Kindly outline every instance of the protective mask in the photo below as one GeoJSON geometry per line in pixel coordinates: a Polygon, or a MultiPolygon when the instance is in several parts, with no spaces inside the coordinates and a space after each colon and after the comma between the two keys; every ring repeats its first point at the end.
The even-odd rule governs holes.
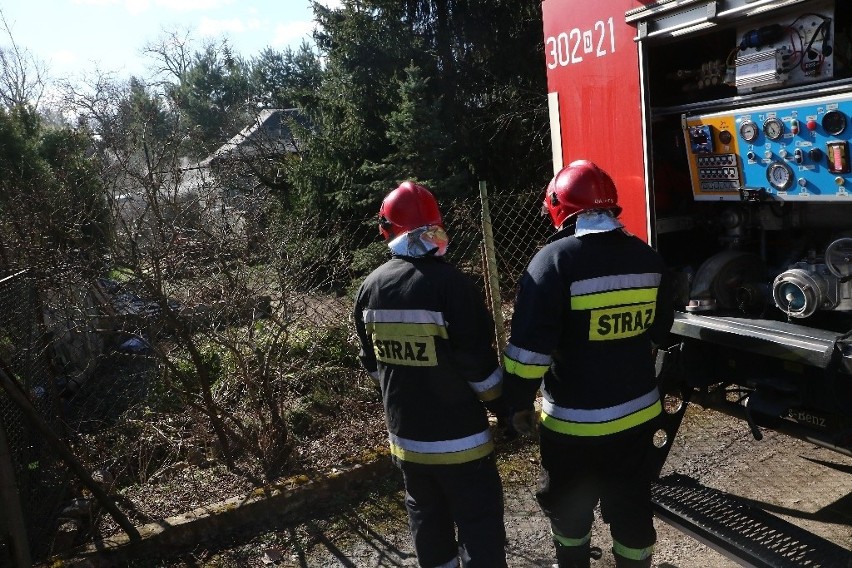
{"type": "Polygon", "coordinates": [[[577,216],[574,236],[578,237],[586,234],[606,232],[618,229],[624,227],[618,219],[614,218],[610,212],[599,210],[594,210],[581,213],[577,216]]]}
{"type": "Polygon", "coordinates": [[[449,241],[448,235],[444,229],[438,225],[431,225],[418,228],[403,234],[390,241],[388,245],[394,255],[413,257],[421,257],[431,253],[437,256],[443,256],[446,252],[449,241]]]}

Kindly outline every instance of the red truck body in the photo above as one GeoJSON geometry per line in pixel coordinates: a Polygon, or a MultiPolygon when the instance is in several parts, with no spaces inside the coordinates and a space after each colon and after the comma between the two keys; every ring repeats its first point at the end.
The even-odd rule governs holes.
{"type": "Polygon", "coordinates": [[[642,129],[643,116],[640,86],[638,49],[634,41],[635,29],[624,22],[624,12],[636,6],[635,0],[580,2],[573,0],[547,0],[542,4],[548,86],[551,99],[551,124],[554,154],[554,171],[576,159],[590,159],[602,167],[614,178],[624,210],[623,219],[630,232],[648,240],[648,221],[642,129]]]}

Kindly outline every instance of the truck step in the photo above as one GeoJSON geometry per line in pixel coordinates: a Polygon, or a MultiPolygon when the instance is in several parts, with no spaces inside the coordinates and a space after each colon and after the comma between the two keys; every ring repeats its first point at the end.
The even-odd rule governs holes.
{"type": "Polygon", "coordinates": [[[812,568],[852,568],[852,552],[749,504],[734,496],[701,485],[694,479],[679,475],[671,475],[659,480],[652,486],[652,498],[655,514],[662,520],[744,566],[767,568],[807,567],[812,568]]]}

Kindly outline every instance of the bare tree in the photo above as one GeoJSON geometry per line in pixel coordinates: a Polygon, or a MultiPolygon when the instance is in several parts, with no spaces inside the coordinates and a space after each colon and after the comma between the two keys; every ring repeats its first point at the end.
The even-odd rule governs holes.
{"type": "Polygon", "coordinates": [[[23,105],[31,105],[38,108],[45,90],[48,76],[47,66],[39,60],[27,49],[18,45],[14,39],[11,27],[7,21],[1,8],[0,11],[0,24],[3,32],[9,42],[8,46],[0,46],[0,102],[7,108],[23,105]]]}
{"type": "Polygon", "coordinates": [[[165,81],[169,81],[181,84],[191,66],[195,48],[191,33],[188,29],[173,29],[163,31],[157,41],[146,43],[142,50],[143,55],[149,58],[153,63],[152,71],[156,77],[160,77],[165,81]]]}
{"type": "Polygon", "coordinates": [[[147,305],[145,313],[124,313],[119,331],[126,338],[143,338],[160,369],[158,380],[185,410],[210,427],[198,430],[195,445],[206,454],[214,453],[232,469],[249,459],[270,477],[282,470],[291,450],[285,411],[279,398],[291,321],[272,298],[272,291],[280,288],[281,272],[268,264],[258,268],[256,259],[270,260],[274,256],[262,248],[271,241],[263,236],[267,193],[250,191],[254,186],[225,166],[217,173],[182,156],[182,142],[194,136],[162,93],[136,79],[122,84],[103,74],[85,88],[66,85],[66,101],[96,135],[96,148],[104,165],[102,176],[116,229],[110,255],[114,267],[130,278],[123,286],[147,305]]]}

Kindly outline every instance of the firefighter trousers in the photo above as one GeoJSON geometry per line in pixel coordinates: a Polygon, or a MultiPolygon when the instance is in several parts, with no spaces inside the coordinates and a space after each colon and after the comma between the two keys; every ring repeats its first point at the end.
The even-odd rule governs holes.
{"type": "Polygon", "coordinates": [[[536,496],[542,510],[549,519],[558,558],[565,558],[565,566],[589,566],[578,558],[588,551],[596,504],[600,501],[603,520],[609,524],[613,542],[613,552],[620,565],[630,566],[635,561],[642,565],[649,563],[656,537],[651,504],[652,458],[655,450],[652,443],[653,427],[646,425],[621,434],[611,441],[590,444],[568,439],[563,441],[545,434],[540,437],[541,473],[536,496]],[[572,557],[579,559],[569,563],[567,559],[572,557]]]}
{"type": "Polygon", "coordinates": [[[469,463],[449,465],[437,465],[401,464],[406,491],[405,502],[409,517],[409,524],[419,565],[425,568],[458,566],[454,561],[460,554],[466,568],[502,568],[506,566],[505,551],[506,536],[503,519],[504,511],[502,486],[493,454],[469,463]]]}

